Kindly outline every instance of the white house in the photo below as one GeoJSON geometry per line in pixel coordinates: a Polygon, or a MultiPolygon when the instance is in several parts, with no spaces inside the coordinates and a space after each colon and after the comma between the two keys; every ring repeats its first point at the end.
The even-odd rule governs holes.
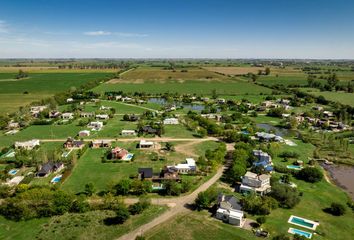
{"type": "Polygon", "coordinates": [[[15,145],[14,143],[15,148],[20,149],[31,150],[37,146],[41,145],[40,144],[40,141],[36,139],[31,140],[22,142],[15,142],[15,145]]]}
{"type": "Polygon", "coordinates": [[[66,102],[69,103],[73,102],[75,100],[72,98],[67,98],[66,102]]]}
{"type": "Polygon", "coordinates": [[[136,135],[136,131],[134,130],[122,130],[121,133],[122,136],[135,136],[136,135]]]}
{"type": "Polygon", "coordinates": [[[223,194],[219,194],[218,199],[218,203],[217,201],[218,208],[216,212],[216,218],[221,220],[227,223],[240,227],[242,227],[245,221],[244,218],[244,214],[242,210],[238,200],[233,196],[231,195],[227,196],[223,194]]]}
{"type": "Polygon", "coordinates": [[[97,113],[96,118],[101,120],[105,120],[109,119],[109,115],[107,114],[98,114],[97,113]]]}
{"type": "Polygon", "coordinates": [[[240,187],[240,192],[255,192],[256,194],[263,195],[271,191],[270,179],[270,175],[265,174],[259,175],[256,174],[248,171],[242,178],[242,183],[240,187]]]}
{"type": "Polygon", "coordinates": [[[46,108],[47,110],[47,106],[32,106],[30,109],[30,111],[32,115],[32,116],[37,117],[39,113],[45,110],[46,108]]]}
{"type": "Polygon", "coordinates": [[[179,124],[179,120],[176,118],[168,118],[164,120],[163,119],[163,124],[166,125],[175,125],[179,124]]]}
{"type": "Polygon", "coordinates": [[[179,173],[183,174],[192,172],[196,171],[196,163],[194,159],[192,158],[186,158],[186,161],[183,163],[178,164],[173,166],[169,166],[166,168],[172,169],[178,172],[179,173]]]}
{"type": "Polygon", "coordinates": [[[78,135],[80,137],[85,137],[90,136],[90,131],[88,130],[83,130],[79,132],[78,135]]]}
{"type": "Polygon", "coordinates": [[[62,119],[73,119],[74,118],[74,114],[72,113],[63,113],[61,116],[62,119]]]}
{"type": "Polygon", "coordinates": [[[131,102],[134,100],[132,98],[128,97],[124,97],[120,99],[123,101],[121,102],[131,102]]]}
{"type": "Polygon", "coordinates": [[[140,140],[139,144],[139,148],[142,149],[146,149],[153,148],[154,146],[154,142],[144,140],[140,140]]]}
{"type": "Polygon", "coordinates": [[[12,121],[10,122],[9,123],[7,127],[9,129],[16,129],[20,127],[19,123],[17,122],[12,121]]]}
{"type": "Polygon", "coordinates": [[[80,115],[80,117],[84,118],[88,118],[95,117],[95,113],[93,112],[81,112],[80,115]]]}

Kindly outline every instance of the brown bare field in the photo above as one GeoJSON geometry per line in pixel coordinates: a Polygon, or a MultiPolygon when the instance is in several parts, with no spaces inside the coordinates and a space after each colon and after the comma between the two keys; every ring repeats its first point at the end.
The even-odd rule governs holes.
{"type": "MultiPolygon", "coordinates": [[[[252,73],[257,74],[259,70],[260,70],[264,71],[266,67],[205,67],[206,70],[223,74],[228,75],[243,75],[248,73],[252,73]]],[[[301,70],[299,70],[292,68],[270,68],[271,70],[271,74],[282,74],[286,75],[287,74],[291,75],[298,74],[296,73],[301,74],[301,70]]]]}

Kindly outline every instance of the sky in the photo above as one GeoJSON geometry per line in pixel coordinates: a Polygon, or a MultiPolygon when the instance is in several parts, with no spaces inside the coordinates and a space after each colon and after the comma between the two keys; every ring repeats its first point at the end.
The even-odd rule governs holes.
{"type": "Polygon", "coordinates": [[[59,0],[0,0],[0,58],[269,58],[354,59],[354,0],[349,0],[196,0],[114,0],[59,0]]]}

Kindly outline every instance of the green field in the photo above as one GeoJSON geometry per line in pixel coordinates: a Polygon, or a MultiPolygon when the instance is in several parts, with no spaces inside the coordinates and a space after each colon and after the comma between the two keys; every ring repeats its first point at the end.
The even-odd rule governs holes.
{"type": "Polygon", "coordinates": [[[95,211],[78,214],[65,214],[61,216],[57,216],[50,218],[45,218],[16,222],[7,220],[0,216],[0,239],[8,240],[13,239],[19,240],[46,239],[105,239],[114,239],[144,224],[149,222],[168,209],[167,207],[159,206],[151,206],[141,214],[132,216],[122,225],[105,225],[104,220],[115,215],[114,211],[95,211]]]}
{"type": "Polygon", "coordinates": [[[158,80],[158,81],[171,79],[178,80],[192,80],[192,79],[196,80],[201,79],[199,80],[212,79],[225,79],[228,77],[200,68],[178,68],[174,70],[166,70],[162,68],[156,67],[141,67],[134,69],[125,73],[120,76],[123,81],[128,81],[151,80],[158,80]],[[182,72],[186,70],[188,72],[182,72]]]}
{"type": "Polygon", "coordinates": [[[326,99],[330,101],[338,102],[342,104],[353,106],[354,106],[354,95],[353,93],[337,92],[308,92],[316,96],[322,96],[326,99]]]}
{"type": "Polygon", "coordinates": [[[110,73],[102,72],[74,72],[68,73],[56,72],[52,73],[44,72],[39,73],[30,73],[28,78],[17,80],[13,79],[16,74],[14,73],[0,73],[0,101],[5,104],[0,104],[0,112],[11,112],[17,110],[19,106],[23,106],[32,102],[37,101],[55,94],[56,93],[68,90],[72,87],[78,87],[90,81],[104,78],[111,75],[110,73]],[[26,92],[29,94],[22,94],[26,92]]]}
{"type": "Polygon", "coordinates": [[[186,215],[182,215],[178,216],[173,219],[167,221],[161,225],[156,227],[144,234],[145,239],[154,240],[168,239],[181,240],[213,240],[217,239],[234,240],[234,239],[241,240],[258,239],[249,231],[243,230],[222,222],[211,217],[209,212],[204,211],[200,212],[191,212],[186,215]]]}
{"type": "Polygon", "coordinates": [[[122,91],[126,93],[143,92],[155,94],[162,93],[177,93],[192,94],[207,95],[211,95],[214,89],[219,95],[249,95],[270,94],[272,90],[267,88],[250,83],[242,81],[224,82],[216,82],[218,81],[211,82],[191,81],[187,81],[183,83],[173,82],[163,83],[157,84],[148,80],[143,83],[135,83],[137,84],[123,83],[119,84],[105,83],[98,86],[94,89],[95,92],[100,93],[108,91],[122,91]]]}

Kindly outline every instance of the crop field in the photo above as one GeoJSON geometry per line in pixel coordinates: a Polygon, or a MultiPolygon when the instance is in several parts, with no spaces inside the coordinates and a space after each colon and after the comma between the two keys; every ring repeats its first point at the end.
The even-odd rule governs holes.
{"type": "Polygon", "coordinates": [[[34,66],[24,67],[1,67],[0,65],[0,73],[7,73],[12,75],[16,74],[20,70],[30,73],[88,73],[93,72],[93,73],[97,72],[102,73],[114,73],[119,71],[121,69],[114,69],[110,68],[104,69],[60,69],[57,67],[34,66]]]}
{"type": "Polygon", "coordinates": [[[140,67],[135,69],[128,71],[121,75],[121,79],[110,81],[113,83],[117,83],[121,82],[128,83],[141,83],[147,80],[154,80],[158,82],[164,81],[175,80],[181,81],[188,80],[220,80],[227,79],[227,77],[221,75],[201,68],[178,68],[174,70],[166,70],[162,68],[153,67],[147,68],[149,67],[140,67]]]}
{"type": "Polygon", "coordinates": [[[178,82],[171,83],[155,84],[157,83],[145,81],[144,83],[136,84],[123,83],[119,84],[105,83],[98,86],[94,89],[95,92],[100,93],[107,91],[122,91],[126,93],[143,92],[155,94],[162,93],[175,93],[190,94],[211,95],[214,90],[220,95],[248,95],[270,94],[272,90],[268,88],[260,86],[244,81],[222,82],[213,81],[213,82],[204,83],[200,81],[187,81],[183,83],[176,83],[178,82]]]}
{"type": "Polygon", "coordinates": [[[339,92],[322,92],[316,91],[314,92],[308,92],[311,94],[318,96],[322,95],[326,99],[330,101],[338,102],[342,104],[353,106],[354,106],[354,95],[353,93],[339,92]]]}
{"type": "MultiPolygon", "coordinates": [[[[259,70],[264,71],[266,67],[259,67],[246,66],[242,67],[204,67],[206,70],[223,74],[228,75],[244,75],[250,73],[257,74],[259,70]]],[[[277,68],[271,67],[270,69],[272,74],[293,75],[300,74],[301,70],[296,69],[292,68],[277,68]]]]}
{"type": "Polygon", "coordinates": [[[32,102],[37,101],[55,94],[69,89],[72,87],[78,87],[90,81],[98,79],[102,79],[110,75],[110,73],[104,72],[70,72],[64,73],[60,72],[52,73],[45,72],[37,73],[29,73],[29,77],[19,80],[15,79],[16,73],[11,73],[8,72],[4,73],[0,73],[0,98],[1,102],[0,111],[9,113],[9,112],[17,110],[19,106],[23,106],[32,102]]]}

